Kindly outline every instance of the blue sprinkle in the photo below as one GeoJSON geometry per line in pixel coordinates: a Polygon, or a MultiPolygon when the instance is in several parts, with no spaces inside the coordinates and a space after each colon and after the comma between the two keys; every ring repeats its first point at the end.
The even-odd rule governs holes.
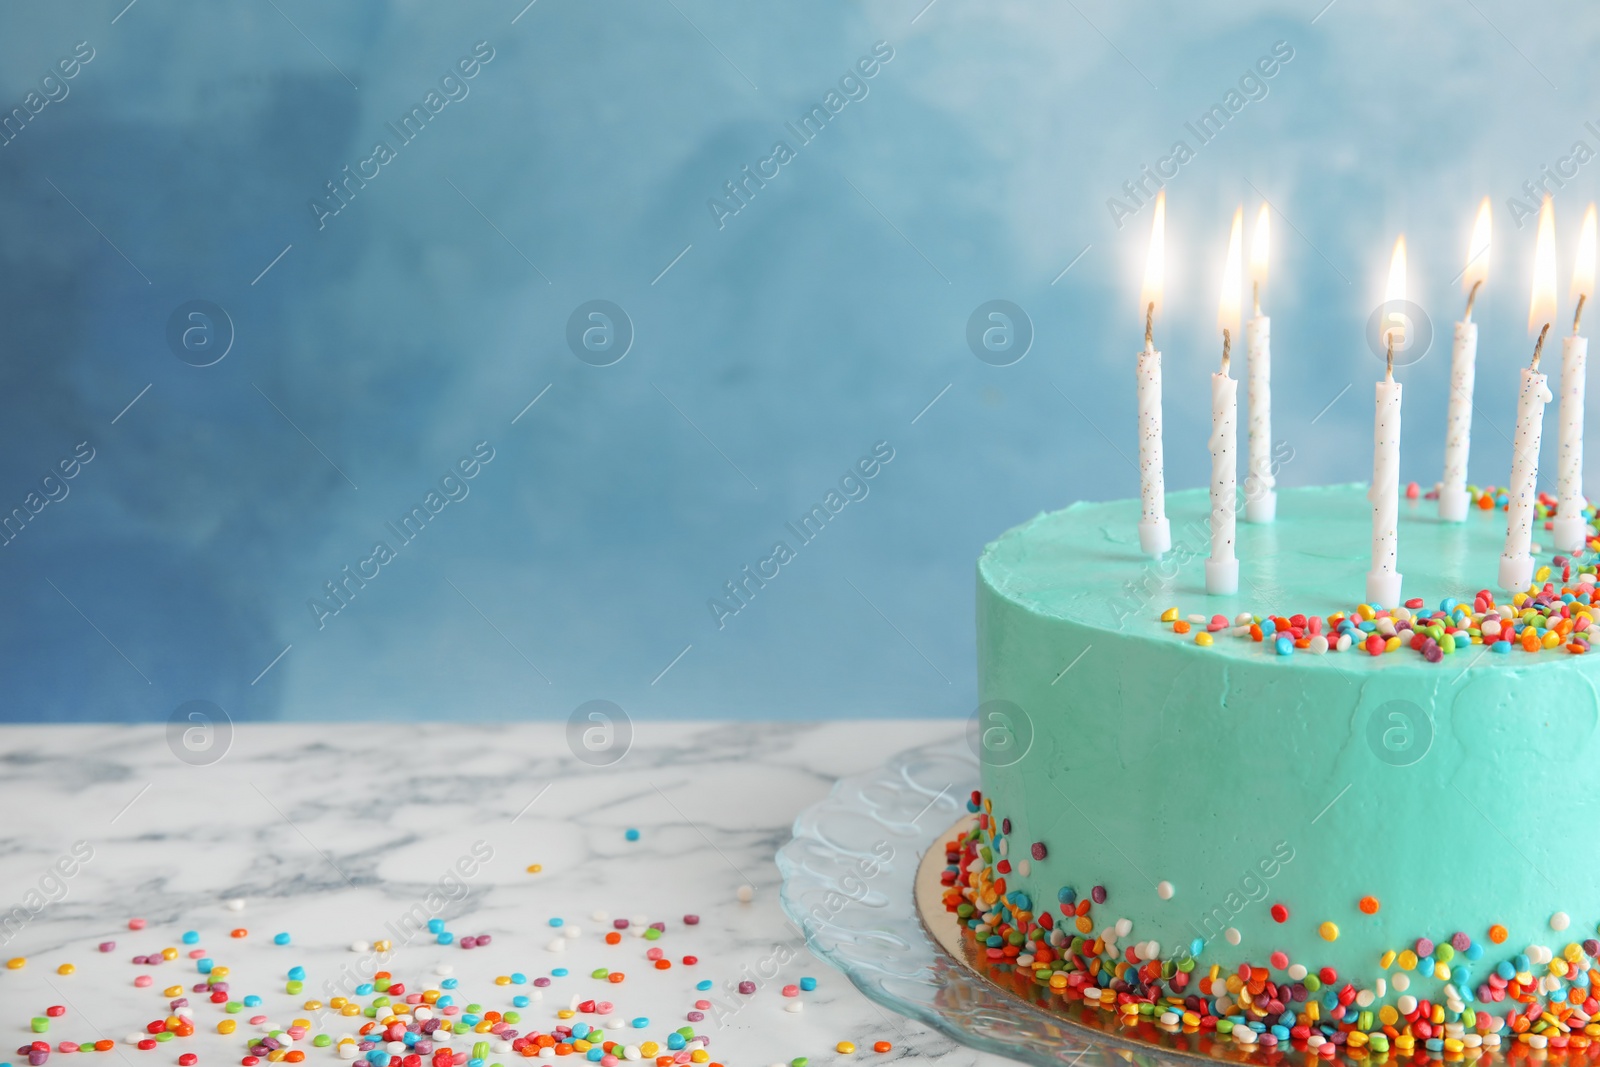
{"type": "Polygon", "coordinates": [[[1058,902],[1071,905],[1076,903],[1077,895],[1075,888],[1068,886],[1063,886],[1058,891],[1058,902]]]}
{"type": "Polygon", "coordinates": [[[634,828],[630,828],[626,830],[625,835],[626,840],[631,842],[638,841],[641,835],[639,830],[634,828]]]}
{"type": "Polygon", "coordinates": [[[553,917],[548,922],[549,927],[561,927],[564,923],[564,919],[557,917],[553,917]]]}
{"type": "MultiPolygon", "coordinates": [[[[440,986],[443,989],[457,989],[459,982],[458,978],[451,977],[441,981],[440,986]]],[[[440,1002],[452,998],[441,997],[440,1002]]]]}
{"type": "Polygon", "coordinates": [[[510,975],[511,984],[518,985],[526,984],[527,980],[526,976],[519,972],[515,972],[510,975]]]}
{"type": "Polygon", "coordinates": [[[686,1041],[682,1034],[675,1031],[668,1035],[667,1044],[668,1049],[674,1051],[682,1050],[686,1046],[686,1041]]]}
{"type": "MultiPolygon", "coordinates": [[[[290,934],[286,932],[282,932],[275,935],[273,940],[276,945],[286,945],[290,943],[290,934]]],[[[374,1065],[374,1067],[379,1067],[379,1065],[374,1065]]]]}
{"type": "Polygon", "coordinates": [[[521,1008],[529,1006],[531,1000],[527,996],[521,995],[514,997],[512,1002],[514,1007],[521,1008]]]}
{"type": "Polygon", "coordinates": [[[197,969],[200,974],[209,974],[212,970],[215,962],[209,958],[203,958],[197,961],[197,969]]]}
{"type": "Polygon", "coordinates": [[[454,939],[454,934],[448,931],[444,931],[437,935],[436,940],[437,944],[445,945],[453,943],[454,939]]]}
{"type": "Polygon", "coordinates": [[[576,1038],[585,1038],[590,1033],[592,1028],[588,1024],[581,1022],[572,1023],[571,1030],[572,1036],[576,1038]]]}
{"type": "Polygon", "coordinates": [[[713,984],[710,980],[702,980],[696,984],[696,990],[705,991],[712,988],[713,984]]]}
{"type": "MultiPolygon", "coordinates": [[[[257,1007],[262,1003],[261,998],[256,995],[253,994],[245,996],[242,1000],[242,1004],[246,1007],[257,1007]]],[[[371,985],[367,986],[367,992],[371,992],[371,985]]],[[[362,993],[358,987],[357,993],[362,993]]]]}
{"type": "Polygon", "coordinates": [[[287,977],[291,980],[304,980],[306,976],[306,972],[304,966],[294,966],[287,973],[287,977]]]}
{"type": "Polygon", "coordinates": [[[377,1049],[366,1052],[366,1057],[369,1063],[374,1067],[385,1067],[390,1059],[389,1053],[377,1049]]]}
{"type": "MultiPolygon", "coordinates": [[[[374,985],[371,983],[362,983],[357,985],[355,992],[358,996],[363,996],[370,995],[374,990],[374,985]]],[[[246,1006],[255,1006],[250,1003],[253,998],[247,997],[245,1001],[246,1006]]],[[[257,1004],[259,1003],[259,998],[254,998],[257,1004]]]]}
{"type": "Polygon", "coordinates": [[[799,985],[802,990],[811,991],[817,989],[817,979],[813,977],[801,977],[799,985]]]}
{"type": "Polygon", "coordinates": [[[643,1029],[649,1026],[650,1021],[648,1017],[635,1017],[631,1022],[631,1026],[636,1029],[643,1029]]]}
{"type": "Polygon", "coordinates": [[[1481,959],[1484,950],[1481,944],[1474,942],[1469,945],[1465,952],[1467,959],[1474,961],[1481,959]]]}
{"type": "Polygon", "coordinates": [[[196,944],[200,941],[200,934],[196,931],[186,931],[182,936],[182,943],[191,945],[196,944]]]}
{"type": "Polygon", "coordinates": [[[1292,637],[1285,635],[1280,635],[1275,640],[1275,649],[1277,654],[1281,656],[1288,656],[1293,654],[1294,650],[1292,637]]]}
{"type": "Polygon", "coordinates": [[[445,930],[445,921],[439,918],[433,918],[428,921],[427,928],[430,933],[437,935],[445,930]]]}
{"type": "Polygon", "coordinates": [[[569,969],[562,967],[552,969],[551,974],[554,977],[566,977],[569,973],[569,969]]]}
{"type": "Polygon", "coordinates": [[[597,1062],[601,1060],[606,1053],[603,1046],[597,1045],[590,1048],[585,1054],[586,1059],[592,1062],[597,1062]]]}

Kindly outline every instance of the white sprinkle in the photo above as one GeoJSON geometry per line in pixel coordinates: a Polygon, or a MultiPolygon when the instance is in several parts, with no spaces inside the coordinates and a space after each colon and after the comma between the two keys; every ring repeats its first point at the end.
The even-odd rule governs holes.
{"type": "Polygon", "coordinates": [[[1409,975],[1403,972],[1399,972],[1394,974],[1391,984],[1395,991],[1402,993],[1409,988],[1410,980],[1409,975]]]}
{"type": "Polygon", "coordinates": [[[792,1014],[797,1014],[803,1011],[805,1002],[797,998],[791,998],[785,1005],[785,1011],[792,1014]]]}
{"type": "Polygon", "coordinates": [[[1252,614],[1248,612],[1242,612],[1236,616],[1234,621],[1236,626],[1241,626],[1247,628],[1255,622],[1252,614]]]}
{"type": "Polygon", "coordinates": [[[1005,837],[1001,837],[998,843],[998,849],[999,855],[1003,858],[1007,857],[1009,853],[1009,838],[1005,837]]]}
{"type": "Polygon", "coordinates": [[[748,903],[752,901],[755,893],[754,887],[747,884],[739,887],[737,891],[737,899],[743,903],[748,903]]]}
{"type": "Polygon", "coordinates": [[[1171,900],[1174,894],[1174,889],[1172,885],[1169,881],[1163,880],[1158,883],[1156,889],[1159,898],[1163,900],[1171,900]]]}
{"type": "Polygon", "coordinates": [[[1125,917],[1117,919],[1115,926],[1115,931],[1119,937],[1126,937],[1132,930],[1133,924],[1131,919],[1125,917]]]}
{"type": "Polygon", "coordinates": [[[1558,911],[1551,916],[1550,921],[1551,928],[1556,931],[1564,931],[1570,926],[1570,918],[1567,913],[1558,911]]]}
{"type": "Polygon", "coordinates": [[[1400,1013],[1406,1015],[1410,1015],[1416,1009],[1417,1001],[1415,997],[1408,994],[1399,997],[1396,1006],[1400,1013]]]}
{"type": "Polygon", "coordinates": [[[1187,619],[1190,623],[1195,623],[1204,625],[1209,623],[1209,619],[1205,614],[1188,614],[1187,619]]]}
{"type": "Polygon", "coordinates": [[[1375,993],[1371,990],[1362,990],[1357,994],[1356,1001],[1357,1005],[1362,1008],[1367,1008],[1375,1001],[1375,993]]]}
{"type": "Polygon", "coordinates": [[[1350,633],[1341,633],[1335,645],[1335,650],[1340,652],[1348,650],[1353,642],[1350,633]]]}
{"type": "Polygon", "coordinates": [[[1031,862],[1027,859],[1018,860],[1017,869],[1020,877],[1026,878],[1030,876],[1031,872],[1031,862]]]}
{"type": "Polygon", "coordinates": [[[591,919],[596,922],[605,922],[608,918],[608,914],[602,910],[596,910],[591,915],[591,919]]]}
{"type": "Polygon", "coordinates": [[[1375,990],[1376,996],[1380,998],[1385,996],[1387,992],[1387,982],[1383,977],[1378,977],[1375,983],[1375,990]]]}
{"type": "Polygon", "coordinates": [[[1329,645],[1327,638],[1323,634],[1318,634],[1311,637],[1308,644],[1308,651],[1313,654],[1318,655],[1324,654],[1328,651],[1329,645]]]}
{"type": "Polygon", "coordinates": [[[1288,975],[1292,981],[1299,981],[1305,978],[1308,969],[1302,964],[1295,963],[1290,966],[1287,971],[1288,975]]]}
{"type": "Polygon", "coordinates": [[[453,965],[445,964],[439,964],[434,968],[434,972],[437,976],[446,977],[453,974],[453,965]]]}
{"type": "Polygon", "coordinates": [[[226,905],[229,910],[236,912],[240,912],[244,910],[246,903],[244,899],[240,898],[229,899],[226,905]]]}
{"type": "Polygon", "coordinates": [[[368,941],[352,941],[349,947],[350,951],[359,953],[368,951],[370,947],[368,941]]]}
{"type": "Polygon", "coordinates": [[[575,940],[582,936],[582,929],[576,926],[569,925],[563,927],[562,930],[564,937],[569,940],[575,940]]]}
{"type": "Polygon", "coordinates": [[[546,949],[552,952],[564,952],[566,947],[566,943],[564,938],[557,937],[547,944],[546,949]]]}
{"type": "Polygon", "coordinates": [[[1242,939],[1240,932],[1235,928],[1229,927],[1224,930],[1224,936],[1230,945],[1238,945],[1242,939]]]}

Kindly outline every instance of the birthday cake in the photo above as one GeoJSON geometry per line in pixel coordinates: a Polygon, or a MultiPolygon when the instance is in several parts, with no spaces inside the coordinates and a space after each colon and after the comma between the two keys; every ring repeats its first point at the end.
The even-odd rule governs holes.
{"type": "Polygon", "coordinates": [[[1600,1033],[1600,856],[1584,829],[1600,825],[1600,793],[1590,785],[1600,713],[1600,657],[1588,655],[1596,557],[1540,552],[1532,586],[1514,596],[1493,588],[1506,536],[1505,497],[1477,490],[1465,522],[1444,522],[1428,500],[1401,501],[1398,519],[1406,600],[1376,610],[1362,603],[1373,511],[1362,485],[1280,490],[1275,522],[1237,527],[1238,556],[1247,560],[1236,595],[1206,597],[1202,563],[1210,545],[1210,506],[1205,490],[1167,494],[1173,548],[1156,560],[1140,550],[1138,500],[1080,504],[1035,518],[988,545],[978,565],[977,617],[982,791],[970,799],[978,826],[950,851],[946,899],[989,959],[1070,1000],[1227,1035],[1244,1044],[1338,1049],[1459,1051],[1517,1039],[1537,1047],[1585,1046],[1600,1033]]]}

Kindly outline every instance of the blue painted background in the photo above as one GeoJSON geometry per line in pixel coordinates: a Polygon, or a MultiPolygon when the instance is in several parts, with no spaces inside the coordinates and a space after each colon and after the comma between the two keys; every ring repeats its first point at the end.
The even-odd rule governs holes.
{"type": "MultiPolygon", "coordinates": [[[[563,718],[584,699],[610,698],[636,716],[966,715],[973,703],[972,563],[987,539],[1042,509],[1135,492],[1132,361],[1148,207],[1118,228],[1106,201],[1185,138],[1195,153],[1168,185],[1171,289],[1165,325],[1169,486],[1203,480],[1216,282],[1230,210],[1268,198],[1279,212],[1267,309],[1274,316],[1277,433],[1296,450],[1282,484],[1362,479],[1370,469],[1370,384],[1379,368],[1360,337],[1398,230],[1410,237],[1413,296],[1431,310],[1445,341],[1405,371],[1404,478],[1432,482],[1440,465],[1448,339],[1472,209],[1483,194],[1495,201],[1496,245],[1482,322],[1474,478],[1505,478],[1516,366],[1525,363],[1532,224],[1516,229],[1510,200],[1600,127],[1592,67],[1600,24],[1586,5],[1350,0],[1215,5],[884,0],[870,4],[642,0],[361,4],[97,2],[12,4],[0,11],[0,109],[18,109],[0,156],[0,511],[53,497],[0,552],[0,719],[161,720],[187,699],[213,700],[237,719],[563,718]],[[893,454],[817,536],[720,629],[707,604],[880,443],[893,454]],[[307,606],[352,566],[482,441],[493,457],[335,616],[307,606]],[[972,309],[997,297],[1025,308],[1036,335],[1025,359],[1003,368],[977,360],[964,339],[972,309]],[[622,307],[636,335],[624,359],[604,368],[578,359],[566,340],[569,315],[596,298],[622,307]],[[178,359],[166,336],[174,310],[195,299],[223,307],[235,334],[225,359],[205,368],[178,359]],[[1279,42],[1293,53],[1206,145],[1185,130],[1279,42]],[[746,165],[778,170],[735,214],[724,188],[746,165]],[[438,110],[408,145],[389,128],[433,90],[438,110]],[[375,176],[319,210],[310,206],[348,166],[375,176]],[[838,110],[808,144],[785,125],[830,102],[838,110]],[[65,459],[75,478],[41,482],[65,459]],[[395,157],[364,165],[381,139],[395,157]],[[794,158],[764,165],[781,139],[794,158]]],[[[1595,192],[1600,163],[1572,164],[1556,197],[1564,289],[1580,209],[1595,192]]]]}

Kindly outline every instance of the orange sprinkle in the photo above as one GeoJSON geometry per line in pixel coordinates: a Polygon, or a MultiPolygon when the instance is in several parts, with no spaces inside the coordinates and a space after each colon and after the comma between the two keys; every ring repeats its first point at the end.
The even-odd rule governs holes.
{"type": "Polygon", "coordinates": [[[625,974],[622,972],[610,972],[607,976],[607,980],[613,984],[619,984],[625,980],[625,974]]]}
{"type": "Polygon", "coordinates": [[[248,935],[248,931],[242,927],[231,931],[230,936],[236,939],[242,939],[248,935]]]}
{"type": "Polygon", "coordinates": [[[1379,901],[1374,897],[1369,895],[1361,898],[1358,904],[1359,910],[1363,913],[1369,915],[1377,913],[1380,908],[1379,901]]]}
{"type": "Polygon", "coordinates": [[[664,970],[669,969],[672,965],[670,960],[664,959],[659,959],[654,962],[655,969],[664,970]]]}
{"type": "Polygon", "coordinates": [[[1489,938],[1493,943],[1498,944],[1502,943],[1508,938],[1508,931],[1503,925],[1495,924],[1489,928],[1488,933],[1489,938]]]}
{"type": "Polygon", "coordinates": [[[892,1044],[887,1041],[879,1041],[874,1043],[873,1050],[878,1053],[886,1053],[892,1050],[892,1044]]]}
{"type": "Polygon", "coordinates": [[[1189,622],[1185,620],[1178,620],[1173,625],[1174,632],[1180,635],[1190,633],[1191,626],[1189,622]]]}
{"type": "Polygon", "coordinates": [[[616,931],[611,931],[606,934],[604,940],[609,945],[615,945],[620,943],[621,939],[620,933],[616,931]]]}

